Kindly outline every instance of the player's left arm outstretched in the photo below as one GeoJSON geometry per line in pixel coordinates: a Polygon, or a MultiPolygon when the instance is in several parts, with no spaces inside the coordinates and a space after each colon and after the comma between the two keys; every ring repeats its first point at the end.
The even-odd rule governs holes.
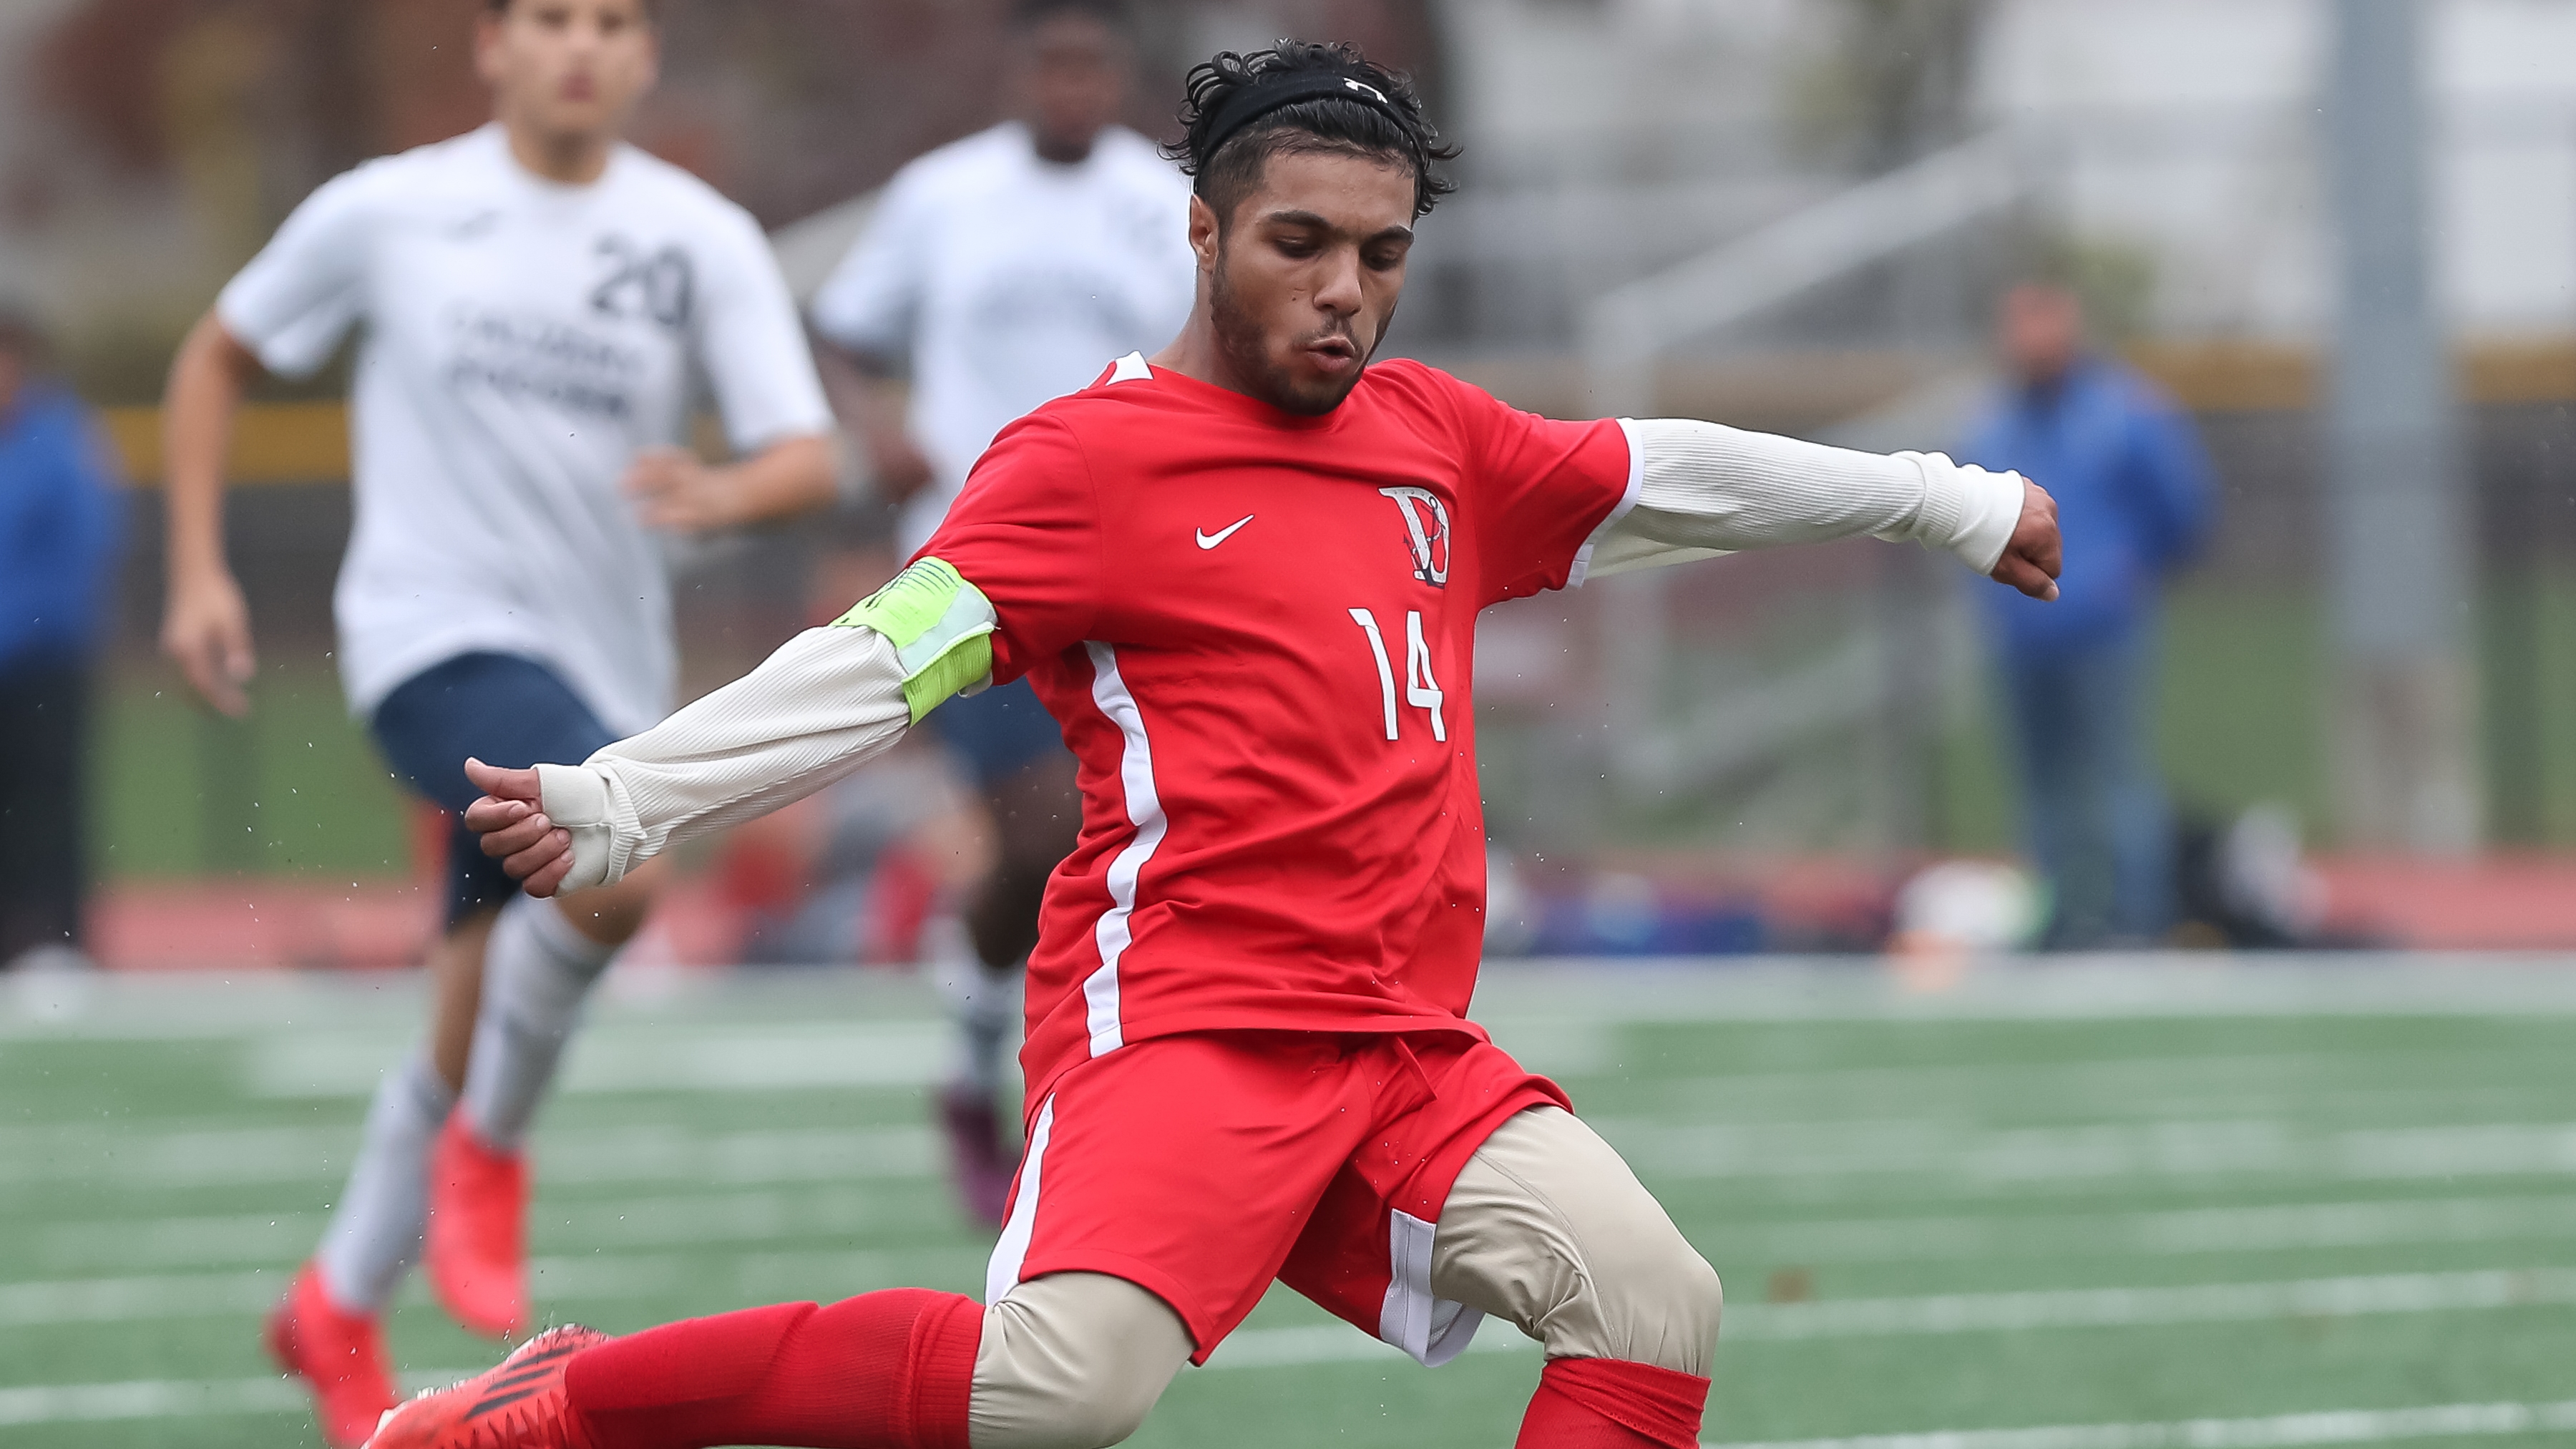
{"type": "Polygon", "coordinates": [[[680,710],[653,728],[600,750],[585,762],[506,770],[469,759],[467,777],[486,794],[467,810],[464,821],[532,896],[613,884],[671,843],[756,817],[826,787],[891,747],[938,702],[989,679],[996,614],[984,594],[934,557],[919,561],[835,622],[797,634],[753,671],[680,710]]]}
{"type": "Polygon", "coordinates": [[[1950,551],[1979,572],[2037,599],[2055,599],[2062,555],[2054,501],[2042,488],[2018,475],[1958,464],[1939,453],[1872,454],[1685,419],[1649,419],[1624,423],[1637,467],[1634,497],[1595,540],[1589,577],[1746,550],[1865,535],[1950,551]]]}
{"type": "Polygon", "coordinates": [[[468,775],[486,794],[464,816],[486,850],[536,896],[612,884],[676,841],[747,820],[825,788],[894,745],[939,702],[1017,673],[1091,635],[1103,565],[1090,475],[1067,429],[1041,415],[1007,429],[979,461],[976,517],[964,521],[954,512],[927,554],[832,623],[797,634],[750,673],[681,709],[650,730],[603,748],[584,761],[510,772],[469,762],[468,775]],[[997,600],[1014,625],[1003,633],[997,600]]]}

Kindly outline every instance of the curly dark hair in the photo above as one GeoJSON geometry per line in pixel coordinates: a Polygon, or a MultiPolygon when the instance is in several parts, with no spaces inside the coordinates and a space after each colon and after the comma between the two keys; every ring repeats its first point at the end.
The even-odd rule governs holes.
{"type": "Polygon", "coordinates": [[[1269,157],[1281,154],[1345,154],[1389,161],[1412,170],[1416,183],[1415,216],[1425,215],[1456,186],[1437,167],[1459,155],[1457,146],[1443,144],[1407,77],[1369,60],[1348,43],[1319,43],[1280,39],[1273,48],[1247,54],[1225,51],[1189,71],[1179,117],[1186,135],[1164,150],[1193,180],[1193,189],[1224,220],[1257,185],[1269,157]],[[1247,89],[1307,76],[1338,76],[1365,86],[1383,100],[1383,104],[1330,94],[1289,102],[1223,135],[1211,134],[1227,101],[1247,89]]]}

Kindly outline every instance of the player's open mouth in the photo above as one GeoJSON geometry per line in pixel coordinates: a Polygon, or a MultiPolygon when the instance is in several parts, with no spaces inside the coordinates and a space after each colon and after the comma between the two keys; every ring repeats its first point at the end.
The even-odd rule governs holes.
{"type": "Polygon", "coordinates": [[[1358,349],[1350,339],[1343,337],[1329,337],[1306,345],[1304,350],[1320,369],[1338,374],[1358,361],[1358,349]]]}

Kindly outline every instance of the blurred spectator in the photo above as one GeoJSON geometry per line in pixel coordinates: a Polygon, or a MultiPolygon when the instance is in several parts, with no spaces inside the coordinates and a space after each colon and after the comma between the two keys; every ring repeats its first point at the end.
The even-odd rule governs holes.
{"type": "Polygon", "coordinates": [[[2086,345],[2081,303],[2063,284],[2033,281],[2012,287],[1999,306],[1998,344],[2011,378],[1969,434],[1964,457],[1985,467],[2020,471],[2056,498],[2066,553],[2061,598],[2045,604],[2003,589],[1983,591],[2024,800],[2026,844],[2051,890],[2044,949],[2086,949],[2160,939],[2173,918],[2174,824],[2153,748],[2155,644],[2162,582],[2193,555],[2210,522],[2210,469],[2197,436],[2177,405],[2142,375],[2086,345]]]}
{"type": "Polygon", "coordinates": [[[44,340],[30,313],[0,301],[0,967],[79,960],[86,879],[83,782],[91,677],[104,629],[108,577],[118,546],[123,510],[117,469],[93,416],[69,390],[43,376],[44,340]]]}

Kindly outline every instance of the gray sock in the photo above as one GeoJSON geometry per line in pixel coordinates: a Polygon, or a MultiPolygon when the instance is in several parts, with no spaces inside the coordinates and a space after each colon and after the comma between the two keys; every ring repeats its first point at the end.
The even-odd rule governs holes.
{"type": "Polygon", "coordinates": [[[350,1312],[381,1314],[420,1252],[426,1220],[429,1162],[435,1138],[456,1100],[424,1050],[381,1079],[366,1121],[364,1137],[337,1208],[316,1255],[325,1292],[338,1307],[350,1312]]]}
{"type": "Polygon", "coordinates": [[[464,1090],[466,1115],[477,1136],[492,1147],[514,1151],[522,1141],[538,1104],[553,1079],[562,1051],[591,987],[618,949],[594,941],[578,932],[552,902],[520,896],[505,907],[492,932],[485,956],[484,985],[464,1090]]]}

